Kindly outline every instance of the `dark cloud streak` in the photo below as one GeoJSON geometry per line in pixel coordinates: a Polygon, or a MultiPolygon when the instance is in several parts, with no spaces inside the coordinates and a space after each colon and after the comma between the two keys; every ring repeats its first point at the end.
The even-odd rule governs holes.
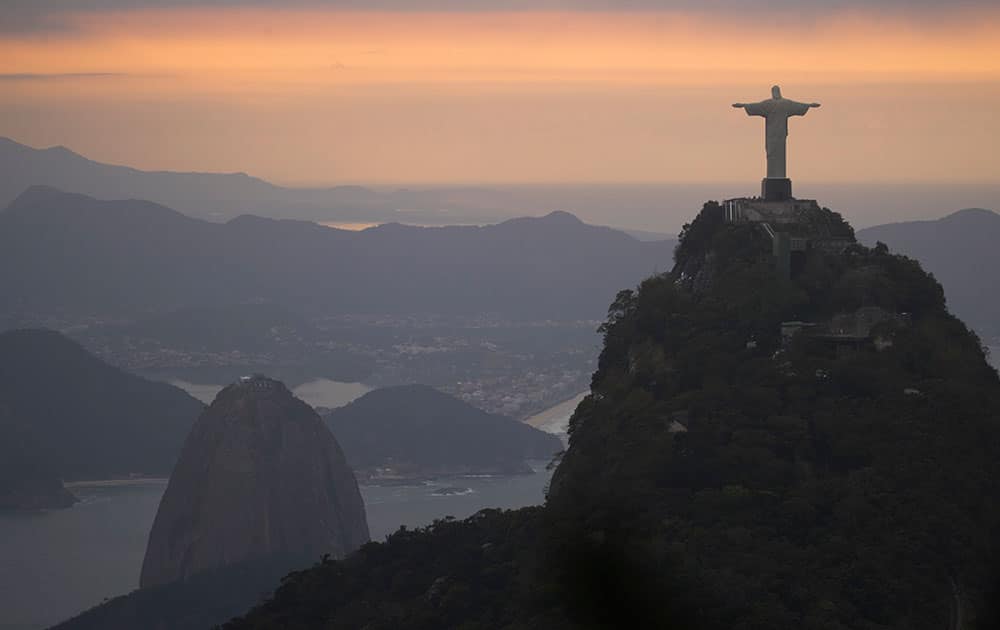
{"type": "Polygon", "coordinates": [[[749,3],[744,0],[2,0],[0,11],[0,33],[29,35],[38,32],[53,32],[72,28],[65,18],[68,13],[147,9],[235,8],[300,9],[320,9],[366,11],[471,13],[490,11],[570,11],[591,12],[596,11],[631,12],[680,10],[712,15],[746,17],[779,13],[789,16],[815,17],[825,13],[846,10],[857,10],[912,14],[960,10],[996,8],[996,0],[952,0],[945,4],[938,0],[879,0],[878,4],[867,0],[771,0],[765,3],[749,3]]]}
{"type": "Polygon", "coordinates": [[[102,72],[82,72],[80,73],[0,73],[0,81],[24,81],[47,80],[73,79],[84,78],[115,78],[136,76],[128,73],[102,72]]]}

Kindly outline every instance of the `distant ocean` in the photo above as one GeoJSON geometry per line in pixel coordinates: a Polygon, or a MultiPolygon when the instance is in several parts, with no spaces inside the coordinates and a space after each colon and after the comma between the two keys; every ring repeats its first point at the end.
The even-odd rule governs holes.
{"type": "MultiPolygon", "coordinates": [[[[661,234],[668,238],[675,238],[683,225],[691,221],[706,201],[760,194],[759,180],[742,182],[562,185],[547,184],[529,185],[483,185],[483,196],[490,201],[475,211],[462,211],[457,208],[436,214],[437,223],[490,223],[516,216],[539,215],[558,210],[571,212],[587,223],[661,234]]],[[[895,222],[939,218],[964,208],[979,207],[1000,211],[1000,180],[988,183],[919,182],[835,183],[811,181],[792,175],[794,195],[803,199],[816,199],[820,204],[840,213],[857,229],[895,222]]]]}

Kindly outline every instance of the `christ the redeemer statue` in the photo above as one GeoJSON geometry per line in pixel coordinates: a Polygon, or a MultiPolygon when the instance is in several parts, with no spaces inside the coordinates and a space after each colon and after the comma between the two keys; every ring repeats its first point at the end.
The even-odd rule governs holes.
{"type": "Polygon", "coordinates": [[[791,185],[786,174],[786,141],[788,133],[788,117],[793,116],[804,116],[810,108],[819,107],[819,103],[801,103],[781,97],[780,86],[772,86],[772,98],[756,103],[734,103],[732,107],[744,109],[749,116],[763,116],[766,120],[765,133],[767,164],[767,174],[763,184],[763,196],[769,200],[779,200],[791,197],[791,185]]]}

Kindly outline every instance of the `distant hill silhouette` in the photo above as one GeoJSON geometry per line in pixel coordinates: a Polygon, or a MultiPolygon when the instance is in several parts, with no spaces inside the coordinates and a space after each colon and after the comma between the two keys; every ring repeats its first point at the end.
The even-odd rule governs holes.
{"type": "Polygon", "coordinates": [[[30,463],[30,467],[14,465],[8,457],[0,457],[0,489],[25,479],[96,479],[120,477],[133,473],[168,475],[185,437],[202,408],[202,404],[175,387],[148,381],[106,364],[60,333],[44,330],[16,330],[0,334],[0,450],[14,450],[15,462],[30,463]]]}
{"type": "Polygon", "coordinates": [[[44,317],[116,316],[204,305],[267,301],[326,312],[496,314],[510,317],[600,319],[615,291],[671,264],[673,242],[641,242],[617,230],[583,224],[571,214],[557,212],[541,218],[513,219],[497,225],[429,228],[390,224],[358,232],[331,229],[309,222],[242,216],[222,225],[194,219],[160,205],[143,201],[102,201],[45,187],[33,187],[0,212],[0,290],[6,297],[1,319],[44,317]]]}
{"type": "Polygon", "coordinates": [[[243,173],[214,173],[147,171],[92,161],[62,146],[36,149],[0,136],[0,207],[5,206],[26,189],[35,185],[45,185],[102,198],[119,199],[148,199],[165,204],[191,215],[221,221],[247,212],[278,216],[369,221],[390,219],[395,215],[388,200],[365,188],[357,186],[309,189],[284,188],[243,173]]]}
{"type": "Polygon", "coordinates": [[[857,231],[858,240],[870,246],[879,241],[886,243],[891,250],[914,258],[943,285],[950,310],[985,336],[1000,336],[1000,218],[1000,214],[986,209],[971,208],[956,212],[938,220],[904,222],[878,226],[857,231]]]}
{"type": "Polygon", "coordinates": [[[425,385],[406,385],[375,390],[325,416],[328,425],[343,448],[349,463],[355,470],[364,471],[379,467],[391,467],[403,474],[466,473],[494,473],[519,472],[527,459],[549,459],[563,447],[557,437],[507,417],[485,412],[456,398],[425,385]]]}
{"type": "MultiPolygon", "coordinates": [[[[166,205],[191,216],[221,222],[243,214],[322,221],[374,223],[397,221],[405,217],[408,221],[431,224],[492,222],[514,215],[512,208],[524,208],[525,201],[504,191],[470,186],[452,186],[428,188],[397,188],[376,190],[356,185],[325,187],[288,187],[276,185],[244,173],[222,173],[151,171],[97,162],[61,146],[37,149],[0,136],[0,209],[30,186],[44,185],[105,199],[143,199],[166,205]]],[[[529,203],[533,214],[553,204],[544,198],[529,203]]]]}

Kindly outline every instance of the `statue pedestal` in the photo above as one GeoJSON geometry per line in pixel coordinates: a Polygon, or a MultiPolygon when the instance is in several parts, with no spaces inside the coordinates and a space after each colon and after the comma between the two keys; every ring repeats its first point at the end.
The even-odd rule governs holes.
{"type": "Polygon", "coordinates": [[[765,201],[784,201],[792,199],[792,193],[791,180],[787,178],[764,178],[762,181],[761,196],[765,201]]]}

